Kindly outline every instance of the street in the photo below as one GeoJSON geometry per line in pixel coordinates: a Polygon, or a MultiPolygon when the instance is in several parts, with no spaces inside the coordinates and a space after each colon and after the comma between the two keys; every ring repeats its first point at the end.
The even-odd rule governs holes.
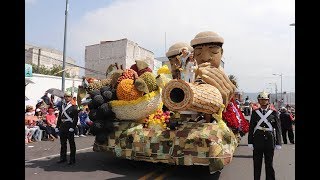
{"type": "MultiPolygon", "coordinates": [[[[92,179],[96,180],[111,179],[138,179],[142,180],[151,179],[219,179],[213,175],[209,175],[208,167],[200,166],[177,166],[158,163],[139,162],[115,158],[111,155],[101,153],[93,152],[92,147],[94,140],[94,135],[85,137],[75,138],[77,147],[76,164],[72,166],[65,164],[58,164],[55,162],[59,160],[60,145],[59,140],[51,141],[44,141],[32,143],[25,146],[25,178],[29,180],[40,180],[44,179],[48,180],[52,179],[67,180],[75,179],[80,180],[85,180],[92,179]]],[[[252,152],[247,146],[247,136],[244,136],[234,155],[232,162],[223,169],[220,175],[220,180],[231,180],[235,179],[248,180],[253,179],[253,167],[252,152]]],[[[291,180],[295,179],[295,145],[289,144],[284,144],[281,150],[276,150],[274,157],[274,167],[276,174],[276,179],[281,180],[291,180]]],[[[262,170],[262,175],[261,179],[265,179],[264,164],[262,170]]]]}

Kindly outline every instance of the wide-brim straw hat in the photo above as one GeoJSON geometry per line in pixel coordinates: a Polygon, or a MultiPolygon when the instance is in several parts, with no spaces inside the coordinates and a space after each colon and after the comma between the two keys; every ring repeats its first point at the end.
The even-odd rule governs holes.
{"type": "Polygon", "coordinates": [[[195,45],[209,43],[219,43],[223,44],[224,43],[224,39],[218,34],[215,32],[209,31],[206,31],[198,33],[190,43],[193,48],[195,45]]]}
{"type": "Polygon", "coordinates": [[[191,52],[192,50],[193,52],[193,48],[187,43],[183,42],[178,42],[174,44],[169,48],[167,54],[166,52],[166,57],[169,57],[180,54],[181,50],[181,49],[186,48],[191,52]]]}

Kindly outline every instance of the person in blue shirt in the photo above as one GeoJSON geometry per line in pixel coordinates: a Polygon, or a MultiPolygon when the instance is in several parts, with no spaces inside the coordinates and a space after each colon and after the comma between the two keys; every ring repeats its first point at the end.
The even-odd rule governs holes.
{"type": "Polygon", "coordinates": [[[79,132],[79,136],[82,137],[86,137],[85,135],[87,132],[89,128],[89,127],[86,122],[87,117],[88,119],[88,114],[81,105],[80,110],[78,117],[79,115],[79,122],[77,126],[78,126],[79,132]]]}

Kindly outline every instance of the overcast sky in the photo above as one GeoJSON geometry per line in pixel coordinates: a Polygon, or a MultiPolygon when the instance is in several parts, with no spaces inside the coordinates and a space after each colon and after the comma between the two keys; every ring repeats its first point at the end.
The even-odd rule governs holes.
{"type": "MultiPolygon", "coordinates": [[[[288,25],[295,22],[295,4],[293,0],[182,0],[69,0],[67,35],[67,56],[76,60],[79,65],[84,66],[84,56],[85,46],[99,43],[104,40],[115,40],[127,38],[135,42],[140,46],[152,51],[156,57],[165,56],[165,51],[173,44],[179,41],[190,43],[196,34],[203,31],[214,31],[221,35],[225,41],[223,46],[224,50],[225,72],[236,76],[239,84],[239,89],[245,92],[275,91],[275,82],[280,93],[281,89],[281,78],[272,74],[282,74],[282,91],[295,92],[295,27],[288,25]]],[[[63,50],[63,45],[65,0],[26,0],[25,33],[26,42],[35,45],[63,50]]]]}

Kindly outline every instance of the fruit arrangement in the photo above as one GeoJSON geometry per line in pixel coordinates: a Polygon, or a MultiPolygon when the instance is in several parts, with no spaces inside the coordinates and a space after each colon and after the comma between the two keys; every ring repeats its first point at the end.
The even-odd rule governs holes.
{"type": "Polygon", "coordinates": [[[145,61],[141,60],[136,60],[135,62],[137,63],[133,65],[129,68],[132,69],[137,72],[138,76],[139,76],[146,72],[151,72],[152,74],[152,70],[148,67],[148,65],[145,61]]]}
{"type": "Polygon", "coordinates": [[[146,72],[144,73],[139,77],[144,80],[147,85],[149,92],[155,91],[158,90],[158,86],[157,84],[155,75],[150,72],[146,72]]]}
{"type": "Polygon", "coordinates": [[[144,121],[145,121],[145,125],[144,126],[148,128],[161,129],[163,130],[166,129],[168,124],[169,124],[170,116],[170,111],[165,111],[164,113],[162,109],[158,109],[155,113],[149,115],[144,121]]]}
{"type": "MultiPolygon", "coordinates": [[[[92,134],[96,136],[96,142],[100,143],[104,143],[108,134],[113,131],[113,123],[117,120],[137,120],[141,122],[147,117],[149,118],[148,125],[152,126],[160,123],[160,121],[165,124],[160,124],[162,128],[165,128],[169,113],[163,113],[161,110],[157,111],[157,109],[162,109],[163,105],[161,97],[161,88],[158,87],[157,80],[155,76],[145,62],[137,61],[135,65],[136,69],[123,69],[122,64],[119,69],[117,62],[115,65],[117,70],[113,72],[109,78],[98,81],[96,80],[92,80],[86,90],[90,96],[91,100],[88,105],[90,110],[89,117],[93,122],[91,129],[92,134]],[[159,114],[155,114],[153,119],[149,115],[156,112],[159,114]],[[155,119],[160,118],[159,121],[155,119]]],[[[162,81],[163,78],[157,79],[162,81]]]]}
{"type": "MultiPolygon", "coordinates": [[[[122,80],[121,80],[117,87],[116,93],[119,100],[124,100],[129,101],[133,100],[138,99],[138,98],[143,96],[143,92],[137,90],[135,86],[134,85],[134,80],[130,79],[124,79],[122,80]]],[[[120,76],[119,80],[121,78],[120,76]]]]}

